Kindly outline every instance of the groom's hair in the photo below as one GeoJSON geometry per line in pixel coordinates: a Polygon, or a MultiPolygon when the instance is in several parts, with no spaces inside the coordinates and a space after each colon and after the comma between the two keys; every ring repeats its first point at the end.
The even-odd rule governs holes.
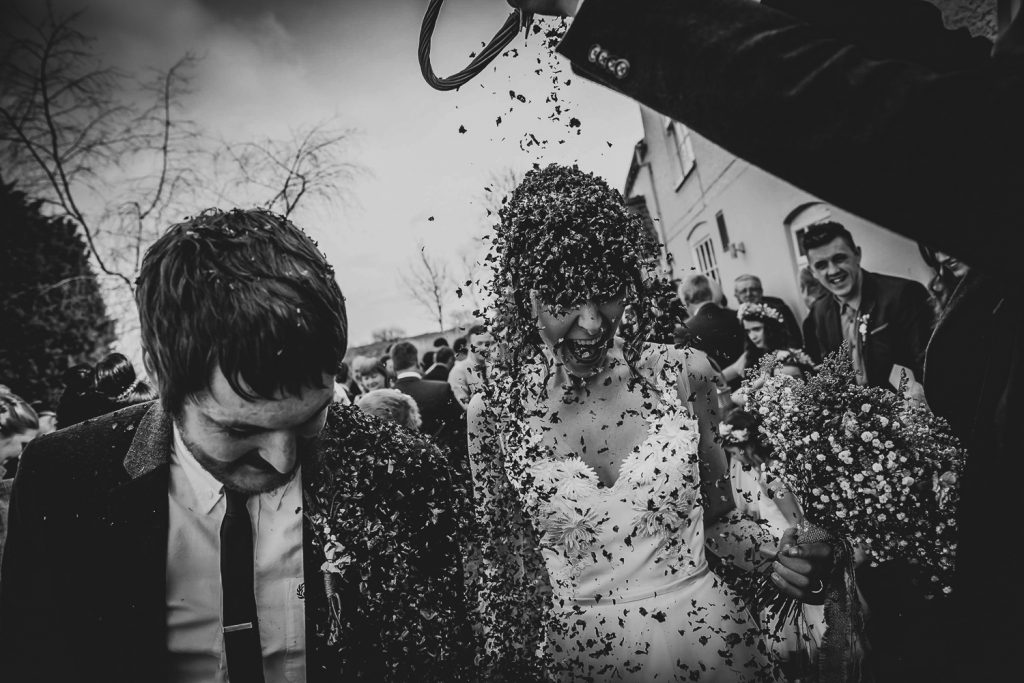
{"type": "Polygon", "coordinates": [[[155,374],[164,408],[176,416],[186,399],[208,390],[213,372],[218,366],[236,393],[249,400],[299,394],[307,387],[323,387],[323,374],[336,375],[347,347],[347,320],[344,300],[329,263],[312,240],[285,218],[261,209],[223,211],[212,209],[169,228],[144,254],[135,296],[140,316],[142,342],[149,369],[155,374]]]}

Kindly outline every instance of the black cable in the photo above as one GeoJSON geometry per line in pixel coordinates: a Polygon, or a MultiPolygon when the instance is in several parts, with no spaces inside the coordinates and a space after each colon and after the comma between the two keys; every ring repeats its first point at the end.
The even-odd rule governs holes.
{"type": "Polygon", "coordinates": [[[465,69],[447,78],[436,77],[430,63],[430,52],[432,35],[443,0],[430,0],[421,28],[418,56],[422,74],[426,82],[435,89],[444,91],[457,89],[481,72],[515,37],[520,29],[529,25],[532,15],[519,9],[514,10],[496,35],[465,69]]]}

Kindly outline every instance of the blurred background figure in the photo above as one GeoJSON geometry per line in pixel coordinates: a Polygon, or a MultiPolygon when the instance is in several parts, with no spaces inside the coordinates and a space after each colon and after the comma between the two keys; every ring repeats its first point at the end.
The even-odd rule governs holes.
{"type": "Polygon", "coordinates": [[[718,370],[727,367],[738,360],[744,349],[744,329],[737,317],[737,312],[731,309],[725,308],[718,303],[722,298],[714,280],[700,273],[690,273],[683,278],[680,284],[679,295],[685,305],[689,315],[677,340],[678,343],[687,344],[706,353],[718,370]]]}
{"type": "Polygon", "coordinates": [[[435,350],[431,349],[423,353],[420,363],[420,369],[425,372],[427,370],[433,367],[435,363],[435,350]]]}
{"type": "Polygon", "coordinates": [[[47,410],[38,412],[39,423],[38,436],[41,436],[52,432],[57,429],[57,424],[56,413],[53,411],[47,410]]]}
{"type": "Polygon", "coordinates": [[[362,392],[368,392],[390,386],[389,378],[384,365],[380,359],[367,356],[358,356],[353,358],[351,367],[354,378],[362,392]]]}
{"type": "Polygon", "coordinates": [[[460,336],[454,340],[452,347],[455,354],[456,362],[461,362],[468,356],[468,341],[466,336],[460,336]]]}
{"type": "Polygon", "coordinates": [[[773,308],[781,314],[786,332],[789,338],[787,343],[791,346],[798,347],[803,345],[802,333],[795,316],[782,299],[764,295],[762,281],[757,275],[749,274],[742,274],[734,280],[734,294],[739,305],[748,303],[753,304],[762,304],[773,308]]]}
{"type": "Polygon", "coordinates": [[[11,392],[6,386],[0,385],[0,478],[9,480],[14,478],[20,456],[26,444],[37,436],[39,428],[39,419],[34,409],[24,400],[11,392]]]}
{"type": "Polygon", "coordinates": [[[493,338],[485,325],[476,324],[468,332],[466,336],[468,349],[465,359],[456,363],[450,372],[447,380],[453,391],[456,398],[463,409],[467,408],[473,395],[482,390],[487,379],[487,365],[493,338]]]}
{"type": "Polygon", "coordinates": [[[152,386],[138,376],[130,360],[121,353],[111,353],[93,366],[82,364],[74,366],[66,372],[63,379],[65,388],[57,408],[57,427],[63,429],[84,421],[134,405],[156,399],[157,395],[152,386]]]}
{"type": "Polygon", "coordinates": [[[346,405],[353,403],[355,398],[362,392],[352,376],[348,362],[343,362],[339,368],[338,372],[335,376],[335,381],[334,402],[346,405]]]}
{"type": "Polygon", "coordinates": [[[806,308],[810,309],[817,300],[828,293],[827,291],[815,277],[808,266],[805,266],[800,269],[798,276],[801,297],[806,308]]]}
{"type": "Polygon", "coordinates": [[[455,352],[448,346],[442,346],[436,349],[434,357],[434,363],[426,369],[423,375],[424,379],[447,382],[451,370],[455,363],[455,352]]]}
{"type": "Polygon", "coordinates": [[[0,384],[0,565],[2,565],[3,546],[6,538],[10,494],[21,453],[27,443],[37,436],[39,428],[39,419],[33,408],[25,401],[11,392],[8,387],[0,384]]]}
{"type": "Polygon", "coordinates": [[[410,396],[396,389],[386,388],[380,388],[368,392],[357,397],[355,405],[364,412],[394,423],[413,431],[418,431],[422,423],[420,412],[415,400],[410,396]]]}
{"type": "Polygon", "coordinates": [[[968,266],[961,261],[943,252],[935,250],[923,244],[919,244],[919,249],[924,261],[934,273],[934,277],[928,282],[927,287],[933,299],[933,304],[937,318],[943,312],[957,287],[970,270],[968,266]]]}

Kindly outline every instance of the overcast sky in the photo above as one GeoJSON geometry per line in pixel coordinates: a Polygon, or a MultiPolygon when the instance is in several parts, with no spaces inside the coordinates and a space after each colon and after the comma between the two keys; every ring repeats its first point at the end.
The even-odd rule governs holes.
{"type": "MultiPolygon", "coordinates": [[[[55,0],[59,7],[88,7],[88,30],[98,37],[98,49],[123,68],[166,67],[188,50],[202,55],[189,114],[210,131],[231,137],[278,135],[331,117],[359,132],[352,157],[371,172],[354,187],[359,206],[349,210],[309,204],[296,220],[318,240],[335,267],[348,303],[352,344],[368,343],[372,329],[395,325],[412,334],[434,330],[430,315],[411,300],[397,276],[415,256],[418,239],[458,270],[459,254],[471,249],[471,236],[480,232],[485,213],[481,204],[490,175],[511,167],[521,172],[533,163],[574,162],[601,175],[621,189],[635,142],[642,136],[638,107],[627,99],[575,77],[565,60],[547,53],[539,36],[515,38],[518,57],[499,57],[488,70],[457,93],[432,91],[421,79],[416,56],[419,31],[427,0],[99,0],[86,4],[55,0]],[[558,96],[571,113],[550,122],[551,63],[562,67],[558,96]],[[523,147],[524,138],[531,133],[548,145],[523,147]],[[526,103],[510,98],[510,89],[526,97],[526,103]],[[579,120],[579,127],[569,127],[571,117],[579,120]]],[[[449,0],[444,6],[434,38],[434,70],[444,76],[465,66],[468,54],[491,37],[511,11],[503,0],[449,0]]]]}

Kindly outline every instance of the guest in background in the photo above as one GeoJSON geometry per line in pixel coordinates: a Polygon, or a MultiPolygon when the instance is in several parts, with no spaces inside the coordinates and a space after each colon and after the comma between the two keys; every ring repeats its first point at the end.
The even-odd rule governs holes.
{"type": "Polygon", "coordinates": [[[455,359],[457,363],[465,359],[468,353],[468,341],[466,336],[460,336],[454,340],[452,347],[455,354],[455,359]]]}
{"type": "Polygon", "coordinates": [[[70,368],[63,377],[65,388],[58,405],[57,424],[62,429],[84,421],[134,405],[154,400],[157,396],[150,384],[137,376],[134,366],[126,356],[116,352],[108,355],[94,366],[83,364],[70,368]]]}
{"type": "Polygon", "coordinates": [[[734,294],[739,304],[749,303],[764,304],[777,310],[782,316],[786,332],[789,338],[787,344],[792,347],[802,347],[803,341],[800,326],[790,308],[779,298],[764,295],[762,282],[758,276],[750,274],[744,274],[736,278],[734,282],[734,294]]]}
{"type": "Polygon", "coordinates": [[[420,367],[424,372],[433,366],[435,362],[435,350],[429,350],[424,352],[420,363],[420,367]]]}
{"type": "Polygon", "coordinates": [[[487,370],[487,363],[493,338],[485,326],[480,324],[472,326],[467,335],[468,351],[465,359],[455,364],[449,375],[448,381],[459,403],[464,409],[468,408],[469,403],[475,393],[481,391],[486,380],[487,370]]]}
{"type": "Polygon", "coordinates": [[[927,290],[918,282],[899,277],[871,273],[861,268],[861,251],[846,228],[833,220],[808,226],[804,238],[804,246],[813,275],[831,295],[819,298],[813,306],[808,326],[807,351],[819,362],[824,355],[837,351],[844,342],[848,343],[858,383],[891,389],[890,376],[897,364],[913,373],[912,379],[920,382],[925,349],[931,333],[934,316],[927,290]]]}
{"type": "Polygon", "coordinates": [[[764,356],[771,352],[790,349],[789,339],[782,314],[774,307],[761,303],[745,303],[740,306],[738,316],[746,335],[745,348],[739,359],[724,369],[722,374],[727,382],[734,385],[743,378],[746,370],[756,368],[764,356]]]}
{"type": "Polygon", "coordinates": [[[395,344],[391,349],[392,362],[397,374],[394,388],[412,398],[418,407],[421,419],[420,432],[428,436],[450,455],[450,463],[462,479],[458,484],[463,491],[470,491],[470,477],[465,412],[460,406],[450,385],[446,382],[423,379],[417,367],[417,349],[411,342],[402,341],[395,344]]]}
{"type": "Polygon", "coordinates": [[[379,359],[367,356],[358,356],[352,360],[352,371],[355,380],[358,384],[361,391],[366,392],[390,386],[390,382],[383,363],[379,359]]]}
{"type": "Polygon", "coordinates": [[[384,370],[385,375],[389,383],[389,386],[393,384],[396,378],[396,374],[394,370],[390,353],[393,346],[393,344],[388,346],[384,356],[379,357],[379,361],[384,370]]]}
{"type": "Polygon", "coordinates": [[[57,421],[56,414],[54,411],[47,410],[38,412],[39,423],[38,436],[40,436],[51,433],[57,429],[57,421]]]}
{"type": "Polygon", "coordinates": [[[349,366],[347,362],[342,362],[338,372],[335,376],[335,383],[334,402],[346,405],[353,403],[355,398],[361,393],[358,384],[354,380],[349,366]]]}
{"type": "Polygon", "coordinates": [[[730,307],[728,299],[719,283],[716,279],[709,277],[708,281],[712,294],[712,300],[720,307],[730,312],[735,315],[736,311],[730,307]]]}
{"type": "Polygon", "coordinates": [[[734,312],[716,303],[712,280],[703,274],[691,273],[682,279],[680,286],[680,295],[689,313],[678,341],[703,351],[719,369],[729,366],[742,355],[744,347],[744,330],[734,312]]]}
{"type": "Polygon", "coordinates": [[[450,386],[445,382],[425,380],[417,366],[417,349],[410,341],[402,341],[393,345],[391,352],[392,362],[397,374],[394,388],[412,397],[418,406],[422,420],[421,431],[442,445],[454,450],[453,454],[457,457],[465,452],[465,417],[457,402],[450,386]]]}
{"type": "Polygon", "coordinates": [[[451,370],[455,363],[455,352],[448,346],[441,346],[436,351],[434,357],[434,364],[428,367],[424,374],[424,379],[447,382],[451,370]]]}
{"type": "Polygon", "coordinates": [[[828,295],[828,292],[815,277],[808,266],[805,266],[800,269],[798,276],[801,298],[808,311],[808,315],[803,320],[801,324],[801,328],[805,342],[809,344],[809,330],[813,330],[813,321],[810,312],[817,300],[824,296],[828,295]]]}
{"type": "Polygon", "coordinates": [[[440,348],[449,346],[448,340],[445,337],[441,336],[433,340],[432,344],[435,350],[440,348]]]}
{"type": "MultiPolygon", "coordinates": [[[[38,416],[30,405],[12,392],[5,385],[0,385],[0,566],[2,566],[3,548],[7,533],[8,517],[11,489],[22,451],[27,443],[37,436],[39,425],[38,416]]],[[[4,662],[0,662],[1,670],[4,662]]]]}
{"type": "Polygon", "coordinates": [[[969,272],[969,267],[961,261],[949,255],[931,248],[923,244],[919,244],[919,249],[926,264],[932,269],[934,276],[928,283],[928,289],[932,296],[936,317],[941,314],[951,299],[954,292],[959,284],[969,272]]]}
{"type": "Polygon", "coordinates": [[[392,422],[413,431],[419,431],[422,421],[418,406],[412,397],[396,389],[383,388],[374,390],[358,396],[355,405],[364,412],[392,422]]]}
{"type": "MultiPolygon", "coordinates": [[[[655,322],[649,333],[647,341],[653,343],[670,345],[676,342],[683,331],[684,320],[688,317],[688,312],[678,293],[678,281],[673,281],[666,278],[659,278],[655,283],[654,308],[655,322]]],[[[620,328],[620,335],[625,336],[630,330],[620,328]]]]}
{"type": "Polygon", "coordinates": [[[815,302],[820,298],[828,294],[828,292],[815,277],[808,266],[805,266],[800,269],[798,276],[801,298],[804,304],[808,310],[812,308],[815,302]]]}
{"type": "Polygon", "coordinates": [[[14,479],[22,449],[38,435],[39,425],[38,415],[28,403],[5,386],[0,385],[0,479],[14,479]]]}

